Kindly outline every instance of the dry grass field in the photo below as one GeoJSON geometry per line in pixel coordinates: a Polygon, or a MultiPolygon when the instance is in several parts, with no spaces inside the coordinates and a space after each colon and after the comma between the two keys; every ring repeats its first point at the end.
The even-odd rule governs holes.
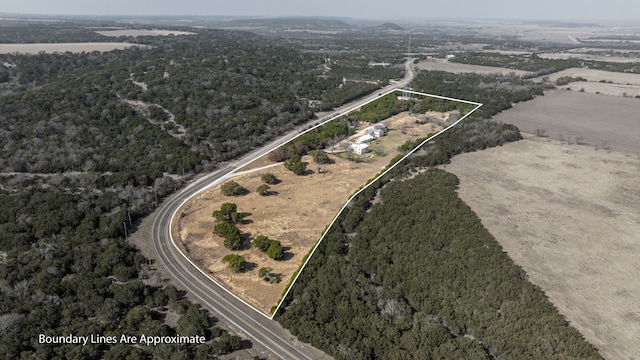
{"type": "Polygon", "coordinates": [[[518,76],[529,75],[530,73],[526,71],[495,67],[475,65],[455,63],[456,62],[450,62],[444,59],[429,59],[427,60],[421,61],[417,64],[417,68],[421,70],[436,71],[444,71],[454,73],[474,73],[484,75],[498,74],[503,75],[514,75],[518,76]]]}
{"type": "Polygon", "coordinates": [[[147,29],[117,29],[113,30],[95,31],[99,34],[110,37],[131,36],[160,36],[177,35],[192,35],[196,33],[190,32],[171,30],[147,29]]]}
{"type": "Polygon", "coordinates": [[[574,143],[580,138],[592,147],[603,147],[603,141],[610,149],[640,156],[640,99],[608,96],[560,90],[548,92],[543,96],[527,102],[515,104],[513,108],[495,116],[494,120],[518,126],[522,132],[534,134],[537,129],[544,129],[550,138],[574,143]]]}
{"type": "Polygon", "coordinates": [[[552,74],[536,78],[531,80],[540,81],[546,77],[552,82],[555,82],[558,78],[563,77],[583,78],[587,81],[573,82],[560,88],[564,89],[569,89],[575,91],[583,91],[589,93],[625,97],[623,96],[633,97],[640,96],[640,74],[635,74],[615,72],[611,72],[599,70],[576,68],[571,68],[552,74]]]}
{"type": "Polygon", "coordinates": [[[125,43],[89,43],[41,43],[19,44],[0,44],[0,54],[9,54],[13,53],[30,54],[37,54],[41,52],[48,53],[59,53],[68,52],[77,53],[98,51],[103,52],[126,49],[133,47],[148,48],[148,45],[125,43]]]}
{"type": "MultiPolygon", "coordinates": [[[[389,129],[389,135],[378,140],[376,145],[389,150],[385,153],[369,157],[364,162],[358,163],[334,156],[330,156],[336,163],[323,165],[325,171],[319,173],[316,166],[308,156],[303,159],[310,163],[308,168],[313,173],[303,176],[297,176],[280,165],[258,170],[251,164],[238,171],[243,174],[232,178],[251,192],[247,195],[235,197],[222,196],[219,185],[201,193],[184,205],[174,223],[174,237],[188,257],[205,270],[220,284],[265,314],[269,314],[272,306],[276,305],[291,276],[300,265],[303,258],[321,236],[325,228],[329,224],[351,195],[368,180],[377,174],[397,153],[394,149],[406,141],[441,129],[434,124],[416,124],[416,117],[405,114],[400,114],[384,121],[389,129]],[[223,247],[223,240],[212,233],[214,222],[211,214],[226,202],[236,203],[240,212],[248,213],[248,223],[237,226],[245,236],[244,250],[231,251],[223,247]],[[277,261],[271,259],[265,254],[250,246],[249,239],[261,234],[280,241],[286,250],[285,260],[277,261]],[[244,256],[249,265],[249,270],[233,274],[221,260],[223,255],[234,253],[244,256]],[[282,182],[270,187],[277,195],[261,196],[254,190],[262,184],[260,176],[267,172],[274,174],[282,182]],[[280,284],[270,284],[259,278],[258,272],[261,267],[271,267],[274,273],[283,275],[280,284]],[[243,173],[247,169],[255,170],[243,173]]],[[[268,164],[262,158],[257,163],[268,164]]]]}
{"type": "Polygon", "coordinates": [[[637,359],[640,352],[640,238],[640,189],[637,184],[640,177],[640,159],[636,156],[600,150],[587,146],[562,144],[558,141],[526,135],[524,140],[479,152],[456,156],[444,169],[457,175],[460,179],[459,195],[478,215],[484,224],[515,262],[525,269],[531,281],[541,287],[564,316],[608,359],[637,359]]]}
{"type": "Polygon", "coordinates": [[[559,52],[557,53],[545,53],[539,54],[540,57],[548,59],[578,59],[598,61],[609,62],[630,63],[634,62],[638,62],[639,59],[637,58],[614,56],[598,55],[585,53],[573,52],[559,52]]]}

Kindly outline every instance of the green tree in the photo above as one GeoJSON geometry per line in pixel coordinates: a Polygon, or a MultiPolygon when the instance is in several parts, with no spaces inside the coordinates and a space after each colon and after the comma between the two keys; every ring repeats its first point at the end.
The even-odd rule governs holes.
{"type": "Polygon", "coordinates": [[[244,217],[242,214],[237,212],[237,205],[234,203],[222,203],[220,210],[213,211],[212,215],[217,221],[222,222],[222,221],[232,223],[237,223],[241,222],[244,217]]]}
{"type": "Polygon", "coordinates": [[[280,260],[284,255],[284,249],[279,241],[272,241],[268,249],[267,250],[267,255],[271,258],[275,260],[280,260]]]}
{"type": "Polygon", "coordinates": [[[224,246],[229,249],[234,250],[239,250],[242,246],[242,242],[239,230],[235,224],[224,222],[220,222],[214,226],[213,234],[220,236],[224,238],[224,246]]]}
{"type": "Polygon", "coordinates": [[[223,195],[228,196],[238,196],[247,193],[247,190],[235,181],[229,181],[221,186],[221,191],[223,195]]]}
{"type": "Polygon", "coordinates": [[[241,236],[239,235],[232,235],[234,236],[225,237],[224,241],[224,245],[227,249],[234,250],[238,250],[242,248],[242,243],[241,236]]]}
{"type": "Polygon", "coordinates": [[[211,322],[206,312],[200,309],[195,305],[191,304],[185,313],[178,319],[176,329],[181,335],[192,336],[200,335],[205,336],[209,335],[209,330],[207,329],[211,326],[211,322]]]}
{"type": "Polygon", "coordinates": [[[244,271],[246,266],[246,261],[245,261],[244,257],[236,254],[228,254],[223,257],[223,262],[227,263],[232,272],[237,272],[244,271]]]}
{"type": "Polygon", "coordinates": [[[271,173],[266,173],[261,176],[261,179],[263,183],[272,185],[276,184],[280,181],[279,180],[276,176],[271,173]]]}
{"type": "Polygon", "coordinates": [[[262,235],[258,235],[253,241],[253,245],[258,249],[263,252],[266,252],[271,244],[273,240],[270,239],[266,236],[262,235]]]}
{"type": "Polygon", "coordinates": [[[165,111],[162,108],[155,105],[153,105],[148,108],[150,113],[150,117],[153,119],[163,121],[167,119],[167,115],[165,111]]]}
{"type": "Polygon", "coordinates": [[[307,162],[303,162],[300,155],[295,154],[289,159],[284,162],[284,164],[285,168],[293,172],[294,174],[299,175],[303,175],[305,172],[308,164],[307,162]]]}
{"type": "Polygon", "coordinates": [[[270,186],[266,184],[261,184],[256,190],[256,192],[262,196],[266,196],[271,195],[270,186]]]}
{"type": "Polygon", "coordinates": [[[320,150],[316,150],[309,152],[313,159],[316,164],[325,164],[329,163],[329,158],[328,154],[324,151],[320,150]]]}
{"type": "Polygon", "coordinates": [[[235,224],[233,224],[225,222],[220,222],[214,226],[214,231],[213,229],[214,234],[226,238],[232,236],[241,234],[238,228],[235,224]]]}

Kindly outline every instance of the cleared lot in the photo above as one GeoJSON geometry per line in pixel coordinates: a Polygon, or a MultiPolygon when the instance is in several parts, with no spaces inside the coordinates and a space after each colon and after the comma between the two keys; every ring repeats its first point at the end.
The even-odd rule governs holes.
{"type": "Polygon", "coordinates": [[[548,59],[578,59],[599,61],[608,62],[612,62],[629,63],[638,62],[639,58],[628,58],[616,56],[597,55],[593,54],[583,53],[578,53],[563,52],[559,53],[544,53],[539,55],[540,57],[548,59]]]}
{"type": "Polygon", "coordinates": [[[527,136],[525,140],[484,151],[456,156],[445,169],[460,177],[459,195],[478,215],[487,228],[501,244],[512,259],[526,270],[532,282],[540,286],[568,320],[608,359],[634,359],[640,352],[640,256],[640,190],[637,185],[640,174],[640,159],[636,156],[599,150],[586,146],[562,144],[556,140],[527,136]]]}
{"type": "Polygon", "coordinates": [[[528,75],[531,73],[526,71],[495,67],[484,66],[476,65],[462,64],[448,61],[444,59],[430,59],[420,62],[416,65],[420,70],[439,71],[444,71],[454,73],[474,73],[484,75],[500,74],[501,75],[512,75],[521,76],[528,75]]]}
{"type": "Polygon", "coordinates": [[[527,102],[517,104],[511,109],[495,116],[493,120],[516,125],[523,132],[532,134],[536,133],[536,129],[544,129],[550,138],[576,143],[581,138],[582,142],[588,144],[593,148],[609,147],[610,149],[636,155],[640,155],[640,99],[608,96],[560,90],[548,92],[543,96],[527,102]]]}
{"type": "Polygon", "coordinates": [[[196,34],[192,32],[178,31],[173,30],[143,29],[121,29],[117,30],[113,30],[95,31],[104,36],[114,37],[127,36],[151,36],[186,35],[191,35],[196,34]]]}
{"type": "Polygon", "coordinates": [[[553,83],[562,77],[571,77],[576,78],[581,77],[587,81],[572,82],[567,85],[561,86],[562,89],[567,89],[575,91],[614,96],[627,97],[640,97],[640,74],[635,74],[615,72],[611,72],[599,70],[576,68],[571,68],[559,72],[533,79],[535,81],[542,81],[546,78],[553,83]]]}
{"type": "MultiPolygon", "coordinates": [[[[392,158],[398,154],[396,148],[408,140],[412,140],[440,130],[434,123],[418,124],[419,117],[401,113],[382,122],[388,126],[388,135],[369,143],[374,151],[363,156],[364,162],[355,162],[331,155],[333,163],[324,165],[321,173],[308,155],[303,158],[308,163],[309,174],[302,176],[295,175],[281,164],[274,164],[259,158],[257,163],[268,168],[240,175],[232,179],[251,191],[247,195],[235,197],[222,196],[219,185],[199,194],[186,203],[174,221],[173,236],[186,255],[220,284],[265,314],[269,314],[271,307],[277,304],[291,277],[300,265],[303,259],[344,204],[355,191],[387,165],[392,158]],[[247,223],[237,226],[245,235],[244,250],[232,251],[223,247],[223,239],[212,234],[214,223],[212,212],[227,202],[237,203],[238,211],[248,213],[247,223]],[[249,239],[261,234],[281,242],[286,250],[284,260],[276,261],[254,248],[250,247],[249,239]],[[235,253],[244,257],[250,265],[246,272],[232,273],[221,258],[230,253],[235,253]],[[255,190],[262,184],[260,176],[268,172],[273,174],[282,182],[271,186],[272,196],[260,196],[255,190]],[[261,267],[271,267],[274,273],[281,275],[282,281],[277,284],[269,284],[257,276],[261,267]]],[[[256,169],[251,163],[246,169],[256,169]]]]}

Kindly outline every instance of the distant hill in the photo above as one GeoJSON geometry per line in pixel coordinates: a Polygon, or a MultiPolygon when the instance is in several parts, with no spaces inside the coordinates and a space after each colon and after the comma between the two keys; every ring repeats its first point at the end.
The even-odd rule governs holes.
{"type": "Polygon", "coordinates": [[[219,26],[228,28],[239,27],[258,27],[283,28],[317,30],[327,30],[350,29],[353,27],[352,26],[340,20],[325,18],[279,18],[257,19],[239,19],[218,23],[219,26]]]}
{"type": "Polygon", "coordinates": [[[388,22],[374,27],[374,29],[381,30],[397,30],[402,31],[407,30],[402,27],[394,23],[388,22]]]}

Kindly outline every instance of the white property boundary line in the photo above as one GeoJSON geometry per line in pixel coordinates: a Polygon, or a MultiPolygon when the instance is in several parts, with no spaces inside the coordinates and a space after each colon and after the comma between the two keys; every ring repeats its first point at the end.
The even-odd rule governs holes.
{"type": "Polygon", "coordinates": [[[456,99],[440,96],[406,90],[395,89],[394,91],[400,91],[404,93],[410,93],[430,97],[476,105],[476,107],[452,124],[441,131],[433,135],[416,146],[404,156],[383,172],[351,196],[343,206],[326,229],[317,243],[309,254],[305,262],[299,270],[295,277],[290,284],[270,318],[273,319],[276,314],[300,275],[331,228],[343,212],[353,199],[402,162],[424,145],[429,141],[452,128],[470,115],[484,104],[469,101],[456,99]]]}
{"type": "Polygon", "coordinates": [[[425,144],[432,139],[447,131],[465,119],[484,104],[479,103],[447,97],[400,89],[392,89],[362,104],[358,104],[347,110],[300,133],[291,139],[277,143],[265,150],[262,154],[239,165],[236,170],[241,169],[247,165],[283,145],[315,129],[352,112],[391,93],[398,92],[409,93],[429,97],[475,105],[476,107],[452,124],[436,134],[423,141],[394,164],[355,193],[350,197],[333,219],[313,248],[304,263],[299,269],[295,277],[290,283],[286,291],[271,316],[264,313],[236,295],[224,286],[220,284],[212,277],[198,266],[178,247],[173,238],[172,230],[173,226],[173,222],[178,211],[189,201],[194,197],[204,191],[236,175],[235,171],[225,175],[183,201],[171,215],[171,219],[169,225],[169,237],[174,248],[195,268],[202,274],[229,294],[247,306],[268,319],[272,320],[291,290],[300,275],[334,223],[354,198],[380,178],[390,171],[425,144]]]}

